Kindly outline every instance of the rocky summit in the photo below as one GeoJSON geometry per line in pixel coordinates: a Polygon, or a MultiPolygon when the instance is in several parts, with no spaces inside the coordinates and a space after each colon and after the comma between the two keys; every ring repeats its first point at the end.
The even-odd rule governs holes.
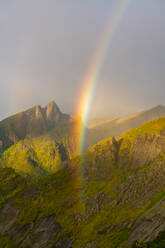
{"type": "Polygon", "coordinates": [[[37,137],[47,132],[60,125],[60,123],[67,123],[71,118],[69,115],[61,113],[60,109],[58,107],[55,102],[51,102],[44,108],[43,108],[39,105],[10,117],[0,122],[0,140],[1,150],[3,150],[14,144],[20,140],[22,140],[26,138],[30,138],[37,137]]]}

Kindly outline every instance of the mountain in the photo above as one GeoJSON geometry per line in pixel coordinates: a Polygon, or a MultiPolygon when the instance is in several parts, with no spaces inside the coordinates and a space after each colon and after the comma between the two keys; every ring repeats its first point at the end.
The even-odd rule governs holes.
{"type": "Polygon", "coordinates": [[[36,106],[23,112],[21,112],[4,120],[0,122],[0,138],[1,150],[3,150],[9,147],[17,142],[26,138],[32,138],[37,137],[51,130],[55,127],[60,126],[60,125],[68,122],[71,118],[69,115],[61,113],[60,109],[58,107],[55,102],[50,102],[44,109],[40,106],[36,106]]]}
{"type": "Polygon", "coordinates": [[[161,117],[165,116],[165,107],[160,105],[153,108],[151,109],[146,111],[137,113],[121,118],[115,119],[111,119],[95,120],[90,123],[88,129],[89,127],[88,132],[87,147],[93,145],[99,141],[108,137],[113,136],[118,137],[130,129],[139,127],[146,122],[148,122],[161,117]]]}
{"type": "Polygon", "coordinates": [[[30,109],[10,117],[0,122],[0,140],[1,148],[0,167],[10,167],[15,169],[20,174],[34,179],[40,177],[44,176],[50,173],[57,171],[60,166],[68,160],[77,155],[78,139],[77,126],[82,121],[78,118],[70,115],[63,114],[55,103],[51,101],[44,109],[39,106],[36,106],[30,109]]]}
{"type": "Polygon", "coordinates": [[[145,124],[137,129],[133,129],[118,138],[111,137],[101,141],[88,149],[86,153],[68,161],[59,170],[52,174],[33,182],[29,181],[10,168],[0,168],[0,241],[1,247],[19,247],[23,248],[30,247],[38,248],[42,247],[75,248],[135,248],[139,247],[144,248],[151,248],[155,247],[164,248],[165,226],[165,118],[161,118],[145,124]]]}

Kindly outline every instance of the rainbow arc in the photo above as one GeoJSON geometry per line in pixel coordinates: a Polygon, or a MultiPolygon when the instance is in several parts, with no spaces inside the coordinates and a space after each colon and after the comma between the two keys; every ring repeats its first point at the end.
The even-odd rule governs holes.
{"type": "Polygon", "coordinates": [[[83,85],[83,89],[81,90],[82,94],[79,98],[80,100],[78,106],[78,110],[77,112],[81,114],[83,125],[82,125],[78,127],[80,136],[79,139],[79,145],[78,150],[80,154],[84,152],[86,136],[86,130],[85,126],[89,125],[88,124],[89,119],[91,111],[93,101],[96,90],[102,70],[106,56],[106,55],[111,44],[117,29],[124,14],[128,8],[131,1],[132,0],[120,0],[116,6],[114,10],[113,14],[107,24],[104,31],[100,42],[98,46],[97,51],[94,55],[91,63],[90,64],[88,72],[86,77],[82,84],[83,85]]]}

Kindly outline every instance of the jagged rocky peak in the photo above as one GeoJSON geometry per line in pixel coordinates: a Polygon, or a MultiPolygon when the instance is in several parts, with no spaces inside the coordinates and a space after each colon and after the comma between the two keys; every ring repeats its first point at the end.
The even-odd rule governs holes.
{"type": "Polygon", "coordinates": [[[46,109],[46,118],[49,120],[53,120],[59,118],[59,117],[61,113],[60,109],[59,108],[55,102],[53,101],[51,101],[51,102],[47,104],[46,109]]]}
{"type": "MultiPolygon", "coordinates": [[[[41,106],[37,105],[29,109],[24,111],[25,112],[21,112],[24,114],[28,117],[32,118],[36,117],[37,118],[42,117],[42,110],[41,106]]],[[[16,116],[18,115],[17,113],[16,116]]]]}
{"type": "Polygon", "coordinates": [[[35,115],[37,119],[43,118],[43,116],[42,109],[40,105],[37,105],[35,108],[35,115]]]}
{"type": "Polygon", "coordinates": [[[23,112],[24,114],[25,112],[26,116],[30,117],[30,119],[33,119],[35,117],[37,119],[44,119],[53,121],[58,119],[58,117],[62,114],[59,108],[55,102],[53,101],[51,101],[51,102],[47,104],[45,108],[43,108],[39,105],[37,105],[23,112]]]}
{"type": "Polygon", "coordinates": [[[66,118],[64,114],[63,115],[55,102],[51,102],[44,108],[43,108],[39,105],[37,105],[33,107],[16,114],[7,118],[0,122],[0,150],[6,149],[18,141],[27,138],[36,137],[49,131],[55,127],[58,123],[58,121],[68,120],[69,119],[68,115],[66,118]]]}

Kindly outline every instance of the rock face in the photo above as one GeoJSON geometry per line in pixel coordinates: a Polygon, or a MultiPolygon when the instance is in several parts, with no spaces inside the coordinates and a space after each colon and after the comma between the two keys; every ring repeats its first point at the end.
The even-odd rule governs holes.
{"type": "Polygon", "coordinates": [[[9,234],[9,238],[16,241],[13,242],[14,247],[20,247],[24,248],[31,247],[39,248],[43,247],[57,247],[70,248],[72,243],[71,240],[68,240],[63,237],[59,237],[62,232],[62,227],[56,222],[56,218],[55,215],[50,215],[34,221],[29,224],[24,226],[20,226],[17,222],[18,216],[20,211],[15,206],[11,204],[8,203],[4,205],[5,206],[1,209],[0,216],[1,223],[0,228],[0,232],[1,236],[5,235],[7,233],[9,234]],[[55,238],[50,246],[50,240],[53,236],[55,238]],[[19,235],[18,240],[15,240],[15,235],[19,235]]]}
{"type": "Polygon", "coordinates": [[[45,108],[41,108],[41,106],[36,106],[23,112],[19,113],[4,120],[0,122],[0,149],[3,150],[15,143],[26,138],[31,138],[39,136],[51,130],[61,123],[63,124],[69,121],[71,118],[70,116],[62,113],[58,107],[55,102],[50,102],[45,108]]]}
{"type": "Polygon", "coordinates": [[[163,208],[164,208],[165,204],[165,200],[162,200],[152,208],[148,212],[141,216],[137,220],[134,224],[133,229],[134,229],[128,240],[128,244],[132,244],[134,240],[143,241],[148,241],[156,239],[156,238],[159,234],[165,230],[165,212],[163,208]]]}
{"type": "MultiPolygon", "coordinates": [[[[123,244],[114,245],[112,242],[110,247],[146,247],[145,243],[156,239],[161,232],[165,231],[165,202],[164,198],[165,180],[165,117],[146,124],[140,128],[130,131],[118,139],[112,138],[100,142],[89,149],[90,153],[86,162],[84,162],[85,169],[84,170],[86,180],[85,191],[88,192],[86,200],[87,207],[86,207],[88,216],[101,215],[105,218],[105,213],[109,216],[109,220],[104,219],[102,223],[104,227],[98,231],[98,236],[106,238],[107,236],[111,237],[112,233],[118,232],[118,238],[121,238],[119,233],[127,232],[127,237],[123,244]],[[114,212],[116,212],[116,218],[112,222],[114,212]],[[93,184],[97,187],[100,191],[94,190],[93,184]],[[88,161],[91,155],[91,162],[88,161]],[[122,213],[124,210],[124,217],[122,213]]],[[[96,238],[97,245],[90,247],[100,247],[101,242],[96,238]]],[[[149,242],[147,247],[150,247],[149,242]]],[[[108,244],[104,246],[109,247],[108,244]]]]}
{"type": "Polygon", "coordinates": [[[49,120],[54,121],[58,121],[60,117],[61,112],[57,105],[56,106],[55,102],[50,102],[46,107],[45,111],[46,115],[46,119],[49,120]]]}
{"type": "Polygon", "coordinates": [[[24,213],[25,207],[29,201],[36,203],[39,199],[39,192],[38,190],[35,185],[28,185],[25,180],[16,174],[13,170],[9,169],[4,169],[0,168],[0,185],[1,189],[3,189],[0,193],[0,247],[2,248],[9,247],[13,248],[18,247],[26,248],[30,247],[41,248],[53,247],[66,248],[71,248],[73,240],[68,235],[64,235],[64,230],[62,226],[58,223],[55,213],[50,214],[48,213],[42,216],[38,216],[39,212],[35,213],[35,209],[36,205],[30,215],[26,214],[29,210],[30,205],[24,213]],[[12,198],[8,197],[13,189],[12,195],[13,194],[12,198]]]}

